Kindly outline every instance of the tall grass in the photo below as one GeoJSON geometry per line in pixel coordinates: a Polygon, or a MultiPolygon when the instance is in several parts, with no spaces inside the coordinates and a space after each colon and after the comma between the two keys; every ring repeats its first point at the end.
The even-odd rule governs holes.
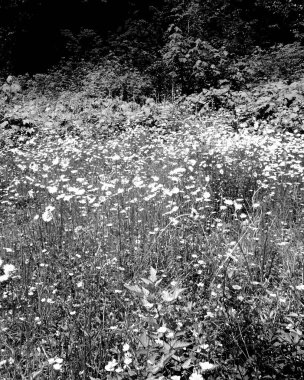
{"type": "Polygon", "coordinates": [[[178,131],[162,137],[139,127],[102,142],[89,138],[67,137],[63,140],[54,134],[21,147],[3,150],[0,154],[1,198],[0,253],[2,260],[0,278],[0,374],[2,379],[172,379],[302,379],[304,262],[303,229],[304,202],[303,169],[304,142],[303,138],[266,132],[258,137],[247,133],[236,134],[193,120],[178,131]]]}

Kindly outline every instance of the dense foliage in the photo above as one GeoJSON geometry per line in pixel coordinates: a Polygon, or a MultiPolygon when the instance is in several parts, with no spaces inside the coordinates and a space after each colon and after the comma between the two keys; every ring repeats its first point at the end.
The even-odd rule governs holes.
{"type": "Polygon", "coordinates": [[[301,0],[251,0],[223,0],[209,1],[187,0],[151,0],[143,2],[138,0],[102,0],[81,0],[49,1],[33,0],[17,1],[5,0],[0,3],[0,71],[4,76],[10,74],[44,72],[62,59],[84,60],[99,63],[101,58],[114,56],[128,67],[150,75],[157,92],[179,91],[189,94],[204,87],[217,85],[219,80],[226,79],[228,67],[232,59],[251,52],[256,46],[267,48],[278,43],[303,42],[304,28],[304,7],[301,0]]]}

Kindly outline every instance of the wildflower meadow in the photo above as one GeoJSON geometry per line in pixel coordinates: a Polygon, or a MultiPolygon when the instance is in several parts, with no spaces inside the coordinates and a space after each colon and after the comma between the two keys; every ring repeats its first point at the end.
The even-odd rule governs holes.
{"type": "MultiPolygon", "coordinates": [[[[4,380],[67,379],[92,380],[129,380],[302,379],[304,375],[303,319],[304,311],[304,135],[276,130],[266,124],[258,134],[246,129],[237,132],[225,125],[225,116],[188,115],[173,131],[161,133],[139,121],[134,127],[132,116],[136,117],[135,105],[125,104],[129,117],[121,131],[100,138],[89,126],[87,109],[97,110],[96,101],[91,99],[84,107],[82,124],[78,123],[80,133],[59,134],[58,119],[62,114],[71,121],[80,112],[74,103],[61,101],[55,106],[31,101],[18,108],[19,112],[28,112],[36,121],[44,115],[44,128],[24,143],[3,145],[0,154],[0,377],[4,380]]],[[[112,116],[103,111],[101,121],[112,116]]],[[[160,121],[166,126],[166,114],[160,121]]]]}

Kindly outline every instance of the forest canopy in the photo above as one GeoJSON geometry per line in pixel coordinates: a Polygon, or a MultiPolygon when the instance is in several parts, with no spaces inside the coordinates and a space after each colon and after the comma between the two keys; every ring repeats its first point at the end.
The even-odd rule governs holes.
{"type": "Polygon", "coordinates": [[[232,59],[252,53],[258,47],[264,49],[279,43],[286,44],[296,42],[304,44],[304,8],[302,0],[209,0],[203,1],[191,0],[91,0],[3,0],[0,3],[0,76],[23,74],[43,73],[61,62],[84,60],[88,62],[100,63],[104,57],[115,57],[120,63],[150,76],[157,88],[167,82],[180,88],[181,92],[187,94],[202,88],[218,84],[219,80],[226,79],[232,59]]]}

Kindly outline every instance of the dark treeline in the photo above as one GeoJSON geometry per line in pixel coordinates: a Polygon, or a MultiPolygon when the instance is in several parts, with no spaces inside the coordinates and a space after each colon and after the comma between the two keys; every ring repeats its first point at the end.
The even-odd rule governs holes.
{"type": "Polygon", "coordinates": [[[184,92],[192,91],[203,83],[211,85],[210,78],[217,78],[218,71],[222,75],[226,57],[239,56],[249,53],[257,47],[267,48],[277,43],[304,42],[304,6],[302,0],[124,0],[0,0],[0,71],[1,75],[45,72],[63,59],[68,60],[85,59],[96,63],[102,57],[112,54],[128,65],[157,77],[161,71],[180,84],[184,92]],[[200,75],[203,69],[205,76],[200,75]]]}
{"type": "Polygon", "coordinates": [[[160,1],[152,0],[143,2],[137,1],[115,0],[0,0],[0,49],[1,53],[0,64],[2,69],[12,70],[16,73],[43,71],[63,57],[74,55],[80,56],[95,48],[104,51],[109,48],[107,41],[110,35],[117,36],[122,32],[130,20],[149,19],[149,6],[160,6],[160,1]]]}

